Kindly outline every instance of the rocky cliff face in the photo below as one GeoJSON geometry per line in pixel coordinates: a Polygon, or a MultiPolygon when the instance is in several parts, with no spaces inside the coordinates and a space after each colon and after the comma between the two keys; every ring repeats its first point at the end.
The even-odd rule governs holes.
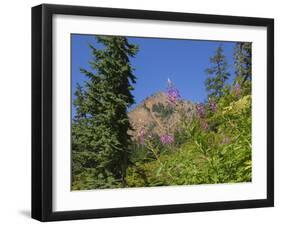
{"type": "Polygon", "coordinates": [[[165,93],[159,92],[147,98],[134,109],[128,113],[129,118],[134,131],[129,131],[135,141],[143,130],[148,133],[160,136],[166,134],[173,133],[179,126],[179,124],[183,118],[190,120],[194,117],[196,111],[195,108],[195,104],[189,101],[182,100],[177,102],[175,105],[171,105],[168,101],[165,93]]]}

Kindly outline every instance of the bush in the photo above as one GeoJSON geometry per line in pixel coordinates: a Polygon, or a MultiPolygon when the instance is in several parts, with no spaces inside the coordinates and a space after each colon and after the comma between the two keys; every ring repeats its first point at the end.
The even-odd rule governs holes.
{"type": "Polygon", "coordinates": [[[221,99],[215,112],[210,112],[203,118],[197,118],[190,124],[182,123],[181,134],[176,135],[180,140],[180,145],[173,150],[168,152],[161,153],[158,159],[150,162],[136,162],[135,165],[128,168],[126,180],[129,187],[157,186],[164,185],[204,184],[224,183],[245,182],[251,181],[251,96],[249,95],[239,98],[233,94],[229,94],[221,99]],[[202,127],[202,121],[205,123],[202,127]]]}

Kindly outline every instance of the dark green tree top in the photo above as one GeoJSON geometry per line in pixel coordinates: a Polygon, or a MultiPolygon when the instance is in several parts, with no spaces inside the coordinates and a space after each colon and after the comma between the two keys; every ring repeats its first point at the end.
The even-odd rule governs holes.
{"type": "Polygon", "coordinates": [[[247,80],[250,81],[251,81],[252,75],[252,43],[248,42],[239,42],[237,43],[236,43],[234,51],[234,60],[236,79],[235,77],[235,82],[241,84],[245,83],[247,80]]]}
{"type": "Polygon", "coordinates": [[[124,180],[128,163],[128,158],[129,152],[128,147],[131,141],[130,137],[127,132],[131,128],[127,114],[127,108],[134,103],[134,98],[131,92],[133,89],[133,84],[136,80],[130,61],[130,57],[134,57],[138,50],[137,46],[129,43],[125,37],[113,36],[96,36],[97,41],[102,44],[103,48],[97,48],[90,45],[93,57],[90,63],[92,70],[81,69],[81,72],[89,78],[83,87],[78,86],[75,94],[77,98],[73,101],[76,107],[76,115],[73,124],[72,141],[73,151],[76,155],[80,155],[81,164],[83,167],[94,168],[97,175],[92,175],[100,180],[105,180],[105,185],[109,177],[113,181],[125,183],[124,180]],[[83,159],[82,155],[87,157],[83,159]]]}
{"type": "Polygon", "coordinates": [[[222,46],[220,45],[216,50],[215,54],[214,56],[210,58],[211,67],[205,70],[208,76],[206,80],[205,81],[206,90],[208,91],[208,97],[216,99],[221,97],[223,94],[226,80],[228,79],[230,75],[228,71],[227,72],[228,66],[227,61],[225,55],[224,55],[222,46]]]}

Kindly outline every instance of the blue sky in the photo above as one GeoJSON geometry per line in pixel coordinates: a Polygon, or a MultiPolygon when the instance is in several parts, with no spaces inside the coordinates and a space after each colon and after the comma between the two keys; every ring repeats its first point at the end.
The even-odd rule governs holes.
{"type": "MultiPolygon", "coordinates": [[[[169,77],[179,90],[182,98],[188,100],[195,102],[202,102],[206,99],[207,95],[204,84],[206,77],[205,71],[210,65],[209,57],[213,56],[217,47],[222,44],[229,66],[229,71],[233,79],[234,74],[233,61],[233,50],[235,43],[233,42],[212,41],[192,40],[167,39],[151,38],[142,38],[128,37],[129,43],[139,44],[139,52],[131,61],[132,65],[135,69],[135,73],[137,80],[133,94],[135,98],[136,104],[138,104],[147,97],[159,91],[166,91],[167,81],[169,77]]],[[[86,35],[72,34],[72,60],[72,96],[75,91],[77,82],[82,85],[86,78],[83,74],[80,73],[80,68],[90,69],[88,62],[91,60],[91,51],[88,44],[100,47],[96,42],[94,35],[86,35]]]]}

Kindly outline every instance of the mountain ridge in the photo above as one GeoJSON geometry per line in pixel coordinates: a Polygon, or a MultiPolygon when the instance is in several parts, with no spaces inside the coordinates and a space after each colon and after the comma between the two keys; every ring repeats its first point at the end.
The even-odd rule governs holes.
{"type": "Polygon", "coordinates": [[[162,92],[156,92],[150,96],[145,99],[133,109],[128,113],[128,115],[132,128],[129,132],[133,139],[137,141],[140,135],[143,131],[147,134],[160,136],[166,134],[170,134],[174,132],[177,128],[180,122],[183,117],[187,118],[191,120],[194,116],[196,111],[195,104],[190,101],[184,100],[180,100],[175,104],[170,104],[167,98],[166,93],[162,92]]]}

